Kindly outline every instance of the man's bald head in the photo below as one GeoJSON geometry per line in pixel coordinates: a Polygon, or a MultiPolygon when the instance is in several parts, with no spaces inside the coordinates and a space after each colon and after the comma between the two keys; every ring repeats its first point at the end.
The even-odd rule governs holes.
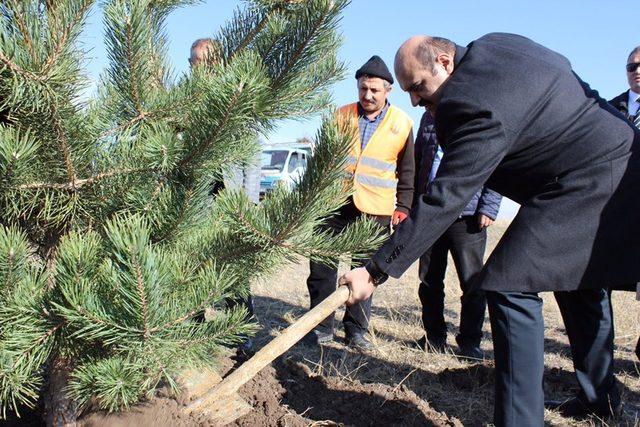
{"type": "Polygon", "coordinates": [[[431,73],[435,73],[435,66],[437,55],[441,53],[446,53],[452,56],[455,56],[455,44],[448,39],[423,35],[418,35],[410,38],[401,45],[396,54],[394,67],[397,75],[408,64],[428,69],[431,73]]]}
{"type": "Polygon", "coordinates": [[[196,40],[191,47],[189,61],[192,67],[198,66],[204,64],[208,64],[210,65],[219,62],[221,55],[221,45],[219,41],[211,38],[202,38],[196,40]]]}
{"type": "Polygon", "coordinates": [[[395,57],[394,68],[397,79],[402,89],[410,94],[412,104],[428,107],[433,111],[437,105],[441,88],[453,71],[455,52],[455,44],[449,40],[443,38],[418,35],[410,38],[403,43],[398,50],[395,57]]]}

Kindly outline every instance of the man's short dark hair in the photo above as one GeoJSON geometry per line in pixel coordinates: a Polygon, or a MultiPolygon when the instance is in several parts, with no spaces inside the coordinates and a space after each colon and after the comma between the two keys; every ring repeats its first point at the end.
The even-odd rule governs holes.
{"type": "Polygon", "coordinates": [[[637,46],[632,50],[628,56],[627,61],[633,56],[639,53],[640,53],[640,45],[638,46],[637,46]]]}
{"type": "Polygon", "coordinates": [[[435,59],[438,54],[443,53],[447,53],[453,55],[455,54],[455,43],[445,38],[439,37],[430,37],[420,44],[416,50],[416,56],[419,61],[424,67],[429,69],[432,74],[435,74],[435,59]]]}

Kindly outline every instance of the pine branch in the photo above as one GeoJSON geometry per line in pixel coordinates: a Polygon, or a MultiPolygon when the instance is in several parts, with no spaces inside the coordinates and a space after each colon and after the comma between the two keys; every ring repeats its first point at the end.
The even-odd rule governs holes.
{"type": "Polygon", "coordinates": [[[288,67],[283,70],[280,75],[276,77],[273,84],[273,88],[276,89],[280,87],[283,81],[287,74],[288,70],[294,67],[302,54],[313,39],[324,20],[329,14],[329,10],[327,10],[316,22],[312,29],[309,33],[307,38],[299,45],[297,49],[289,60],[288,67]]]}
{"type": "Polygon", "coordinates": [[[40,338],[36,339],[30,347],[24,350],[20,356],[15,360],[13,364],[12,369],[16,369],[19,364],[25,360],[32,351],[39,347],[56,333],[59,329],[65,325],[65,321],[62,321],[45,332],[40,338]]]}
{"type": "Polygon", "coordinates": [[[24,70],[17,65],[8,58],[0,51],[0,61],[15,74],[24,76],[25,78],[39,82],[43,82],[46,81],[46,76],[36,74],[32,72],[24,70]]]}
{"type": "Polygon", "coordinates": [[[238,104],[238,101],[244,87],[244,82],[240,82],[235,92],[226,109],[226,111],[220,123],[211,136],[207,140],[202,143],[182,160],[179,164],[179,168],[185,165],[190,163],[194,158],[198,156],[215,140],[222,129],[224,129],[238,104]]]}
{"type": "Polygon", "coordinates": [[[10,3],[12,11],[12,17],[17,27],[21,34],[27,48],[31,56],[33,62],[36,63],[37,61],[37,55],[35,50],[33,41],[24,18],[26,14],[17,0],[6,0],[10,3]]]}
{"type": "Polygon", "coordinates": [[[83,187],[92,185],[97,182],[110,177],[132,174],[139,173],[151,173],[157,170],[154,168],[127,168],[129,169],[115,170],[101,173],[85,179],[76,179],[75,181],[64,183],[32,183],[19,185],[13,188],[20,190],[44,190],[49,189],[67,191],[75,191],[83,187]]]}
{"type": "Polygon", "coordinates": [[[149,329],[152,334],[153,333],[165,330],[173,326],[181,324],[189,319],[193,318],[196,314],[204,310],[216,293],[218,289],[213,289],[207,295],[204,299],[205,303],[197,306],[193,309],[187,312],[183,315],[171,320],[160,326],[149,329]]]}
{"type": "Polygon", "coordinates": [[[164,181],[159,181],[156,187],[152,193],[150,197],[148,202],[143,209],[143,211],[148,211],[152,206],[153,202],[157,199],[160,194],[162,189],[165,185],[164,181]]]}
{"type": "Polygon", "coordinates": [[[121,132],[121,131],[131,127],[137,123],[142,121],[146,119],[149,113],[145,112],[141,112],[136,116],[128,121],[113,128],[107,130],[100,134],[99,137],[101,139],[112,135],[121,132]]]}
{"type": "Polygon", "coordinates": [[[293,226],[286,228],[280,232],[276,236],[272,236],[257,229],[245,218],[244,213],[240,211],[236,211],[237,219],[252,233],[256,235],[274,245],[281,247],[285,249],[291,250],[294,248],[284,242],[283,237],[288,237],[288,235],[293,226]]]}
{"type": "MultiPolygon", "coordinates": [[[[79,25],[94,2],[94,0],[83,0],[82,4],[73,17],[69,21],[67,25],[60,31],[54,30],[58,38],[54,47],[44,64],[43,70],[44,74],[47,74],[51,68],[58,60],[63,51],[65,45],[69,39],[71,34],[75,28],[79,25]]],[[[57,10],[52,7],[48,5],[48,9],[53,10],[57,10]]]]}
{"type": "MultiPolygon", "coordinates": [[[[132,52],[132,30],[130,20],[129,22],[128,18],[125,24],[126,37],[125,46],[126,58],[128,65],[129,70],[131,74],[131,81],[137,82],[136,74],[137,68],[136,69],[137,64],[134,60],[132,52]]],[[[136,85],[135,83],[130,85],[132,99],[136,110],[138,114],[138,116],[143,115],[143,110],[136,85]]]]}
{"type": "MultiPolygon", "coordinates": [[[[168,236],[172,236],[178,228],[181,223],[186,217],[186,213],[189,207],[189,202],[194,193],[193,188],[186,189],[186,193],[178,209],[178,217],[172,222],[168,230],[163,230],[163,235],[156,240],[162,240],[168,236]]],[[[158,191],[159,194],[159,188],[158,191]]]]}
{"type": "Polygon", "coordinates": [[[142,321],[144,326],[144,330],[143,337],[148,338],[150,334],[149,329],[148,309],[147,305],[145,288],[142,275],[141,268],[135,253],[132,253],[132,260],[137,282],[137,289],[142,311],[142,321]]]}
{"type": "Polygon", "coordinates": [[[164,109],[157,109],[149,111],[143,111],[126,122],[102,132],[99,136],[100,139],[108,137],[123,131],[143,121],[157,118],[161,118],[166,121],[169,122],[177,120],[177,117],[173,116],[166,116],[166,114],[176,112],[174,111],[179,111],[191,102],[197,102],[197,99],[193,98],[194,99],[183,100],[179,103],[173,104],[168,108],[164,109]]]}
{"type": "MultiPolygon", "coordinates": [[[[296,49],[291,52],[286,65],[280,71],[279,75],[275,76],[272,87],[275,91],[282,86],[290,71],[294,69],[298,65],[298,62],[308,50],[314,40],[320,37],[323,30],[326,30],[326,25],[331,23],[330,16],[344,6],[342,3],[337,5],[332,1],[328,1],[321,3],[324,7],[322,13],[314,21],[311,27],[301,40],[296,40],[296,49]]],[[[301,8],[298,13],[312,13],[305,8],[301,8]]],[[[298,28],[289,28],[294,34],[298,28]]]]}
{"type": "Polygon", "coordinates": [[[126,334],[143,335],[144,331],[137,328],[134,328],[129,325],[123,326],[117,323],[111,321],[107,321],[103,318],[95,315],[87,310],[82,305],[71,302],[68,306],[62,306],[60,305],[56,307],[67,319],[68,322],[73,322],[77,316],[83,317],[91,323],[97,324],[110,330],[114,330],[122,332],[126,334]],[[71,316],[71,310],[76,311],[71,316]]]}
{"type": "Polygon", "coordinates": [[[267,25],[272,16],[275,14],[278,9],[274,8],[265,14],[255,27],[242,39],[232,57],[238,52],[242,51],[249,46],[249,45],[255,38],[267,25]]]}
{"type": "Polygon", "coordinates": [[[71,186],[75,189],[76,176],[66,134],[63,130],[57,106],[55,102],[52,106],[52,120],[53,128],[56,134],[57,140],[60,146],[68,176],[71,186]]]}

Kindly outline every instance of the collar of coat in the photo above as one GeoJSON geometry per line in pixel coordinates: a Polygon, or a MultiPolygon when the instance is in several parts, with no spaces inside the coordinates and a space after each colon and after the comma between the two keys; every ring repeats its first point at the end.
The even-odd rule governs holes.
{"type": "Polygon", "coordinates": [[[609,101],[610,104],[623,113],[626,114],[628,113],[628,96],[629,90],[627,90],[609,101]]]}
{"type": "Polygon", "coordinates": [[[463,58],[466,54],[469,48],[457,45],[456,45],[455,49],[454,64],[454,72],[459,65],[463,58]]]}

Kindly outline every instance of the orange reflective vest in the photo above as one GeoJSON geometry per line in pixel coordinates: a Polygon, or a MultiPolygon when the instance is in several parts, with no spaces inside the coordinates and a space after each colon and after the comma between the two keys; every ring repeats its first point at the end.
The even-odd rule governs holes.
{"type": "MultiPolygon", "coordinates": [[[[362,151],[360,138],[355,139],[347,163],[346,170],[352,176],[354,189],[353,199],[356,206],[360,211],[368,214],[390,216],[394,214],[397,183],[396,170],[398,156],[404,148],[413,124],[409,116],[400,109],[390,105],[383,119],[362,151]]],[[[358,118],[357,103],[342,106],[338,111],[338,116],[350,119],[357,130],[358,124],[358,118]]]]}

